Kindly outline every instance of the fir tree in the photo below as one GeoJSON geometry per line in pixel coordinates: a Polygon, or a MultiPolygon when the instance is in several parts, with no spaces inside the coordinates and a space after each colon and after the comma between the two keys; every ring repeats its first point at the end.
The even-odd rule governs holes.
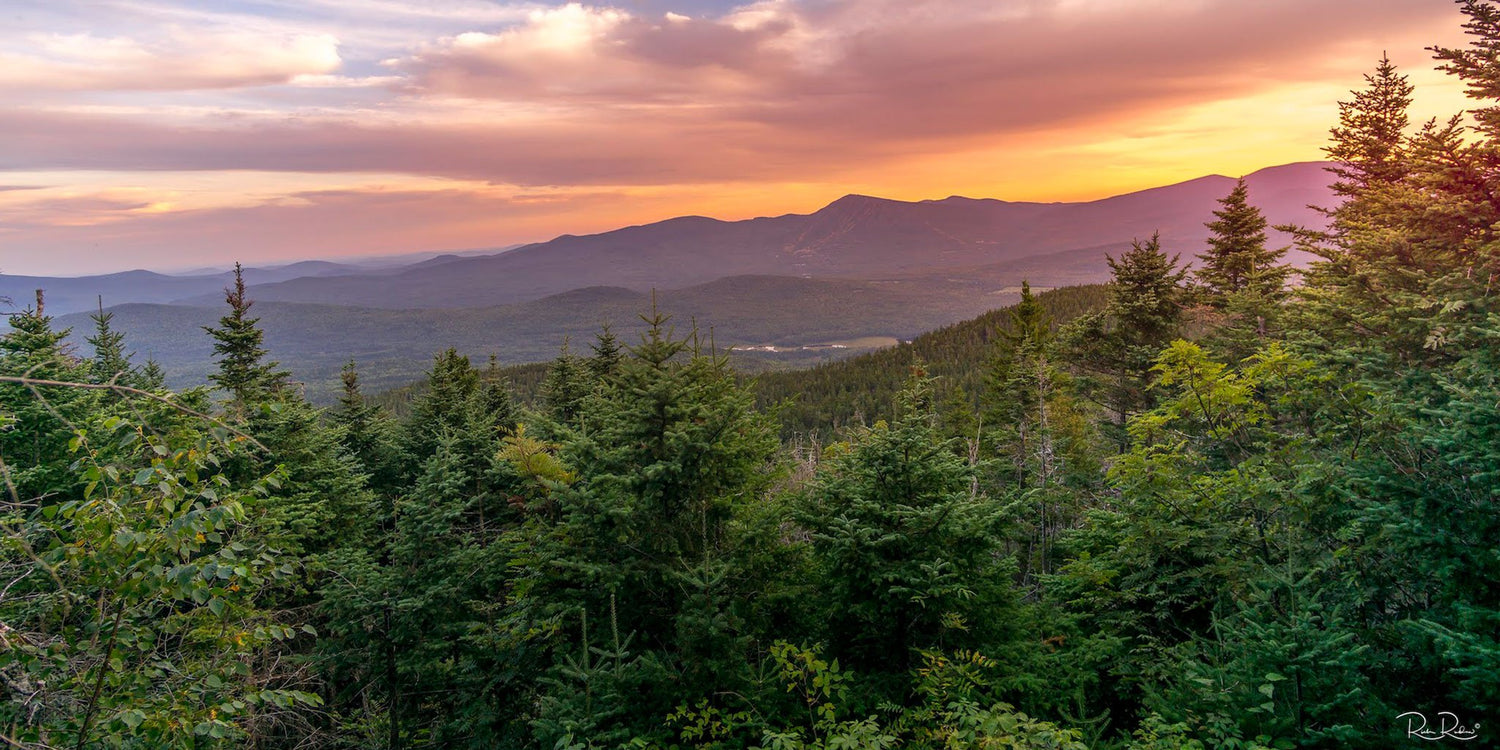
{"type": "Polygon", "coordinates": [[[247,296],[241,265],[236,262],[233,285],[225,290],[225,300],[230,309],[228,314],[220,318],[218,327],[203,327],[214,340],[214,349],[219,369],[208,377],[213,383],[228,394],[232,402],[240,408],[262,401],[285,388],[290,374],[279,369],[278,363],[265,361],[266,351],[263,344],[264,333],[258,326],[259,319],[247,316],[253,303],[247,296]]]}
{"type": "Polygon", "coordinates": [[[1213,212],[1217,220],[1205,224],[1210,231],[1207,252],[1197,256],[1203,263],[1194,275],[1208,292],[1210,303],[1222,309],[1231,296],[1250,291],[1264,299],[1272,300],[1281,293],[1288,270],[1277,264],[1285,250],[1267,250],[1266,221],[1259,209],[1249,203],[1247,184],[1241,179],[1227,196],[1219,200],[1221,208],[1213,212]]]}
{"type": "Polygon", "coordinates": [[[474,396],[479,390],[480,376],[467,357],[459,354],[456,349],[450,348],[435,356],[432,368],[428,373],[426,389],[414,404],[402,433],[404,476],[410,479],[420,472],[424,462],[435,453],[443,434],[461,429],[469,418],[468,412],[474,396]]]}
{"type": "Polygon", "coordinates": [[[1336,195],[1347,199],[1363,193],[1376,186],[1398,184],[1408,171],[1404,158],[1405,132],[1409,123],[1408,109],[1412,99],[1413,87],[1406,76],[1398,73],[1388,57],[1382,56],[1375,73],[1364,76],[1368,87],[1354,93],[1354,99],[1339,103],[1339,125],[1331,129],[1332,144],[1324,149],[1332,162],[1328,169],[1337,179],[1331,187],[1336,195]]]}
{"type": "MultiPolygon", "coordinates": [[[[93,407],[97,400],[93,393],[73,389],[38,386],[35,393],[29,386],[12,383],[0,383],[0,420],[7,422],[0,430],[0,457],[7,465],[8,476],[0,480],[0,492],[8,496],[10,488],[4,481],[14,482],[14,491],[28,501],[43,498],[80,483],[78,476],[70,469],[67,446],[72,433],[69,423],[77,421],[93,407]]],[[[0,335],[0,374],[31,379],[82,382],[87,379],[87,369],[70,354],[65,343],[71,329],[56,330],[40,305],[8,316],[9,329],[0,335]]],[[[38,290],[38,303],[43,295],[38,290]]]]}
{"type": "Polygon", "coordinates": [[[139,387],[145,390],[159,390],[165,388],[165,372],[159,363],[154,359],[148,358],[145,364],[141,367],[138,379],[139,387]]]}
{"type": "Polygon", "coordinates": [[[1124,428],[1130,417],[1154,406],[1154,395],[1148,390],[1153,362],[1159,350],[1180,334],[1187,294],[1182,284],[1187,272],[1178,266],[1178,257],[1168,257],[1161,249],[1158,235],[1145,242],[1136,241],[1120,258],[1106,257],[1113,276],[1106,310],[1078,318],[1062,334],[1062,346],[1074,367],[1083,373],[1082,391],[1104,407],[1111,417],[1112,437],[1123,447],[1129,442],[1124,428]]]}
{"type": "Polygon", "coordinates": [[[825,589],[821,597],[828,641],[843,665],[868,673],[880,683],[900,681],[919,660],[919,651],[947,648],[999,649],[1008,638],[1009,612],[1014,603],[1010,583],[1013,566],[999,551],[1003,518],[997,505],[974,492],[970,467],[937,439],[929,381],[917,370],[899,396],[898,417],[890,424],[882,422],[855,437],[850,447],[821,470],[809,490],[796,520],[812,534],[812,553],[825,589]]]}
{"type": "MultiPolygon", "coordinates": [[[[612,376],[583,402],[588,420],[565,436],[559,457],[563,466],[581,480],[551,493],[561,515],[548,539],[562,541],[539,550],[552,594],[539,619],[561,617],[566,624],[599,617],[612,609],[620,637],[645,639],[646,661],[655,665],[631,703],[668,712],[689,696],[744,689],[748,673],[741,623],[751,613],[753,594],[742,589],[748,576],[734,575],[734,518],[747,507],[767,480],[766,468],[775,444],[768,420],[752,410],[753,399],[729,371],[722,356],[697,353],[690,339],[677,339],[667,327],[667,317],[655,311],[642,317],[649,327],[612,376]]],[[[641,729],[650,726],[648,718],[615,708],[641,729]]],[[[568,673],[562,662],[554,670],[557,679],[568,673]]],[[[567,643],[578,642],[570,626],[567,643]]]]}
{"type": "Polygon", "coordinates": [[[94,382],[119,382],[132,386],[136,380],[133,366],[130,362],[131,355],[124,350],[124,334],[113,330],[111,324],[114,314],[103,309],[101,296],[98,311],[90,316],[95,325],[95,334],[85,340],[93,347],[95,353],[92,370],[94,382]]]}
{"type": "Polygon", "coordinates": [[[330,413],[331,421],[341,429],[340,442],[368,476],[370,487],[393,492],[398,469],[396,442],[392,424],[381,408],[367,403],[360,389],[359,377],[355,362],[351,360],[341,370],[342,389],[337,408],[330,413]]]}
{"type": "Polygon", "coordinates": [[[1182,283],[1187,271],[1178,267],[1178,256],[1169,257],[1161,250],[1159,236],[1154,234],[1148,242],[1132,242],[1132,248],[1118,259],[1106,257],[1112,276],[1109,311],[1117,323],[1116,331],[1129,346],[1151,349],[1146,362],[1154,358],[1157,349],[1179,333],[1185,299],[1182,283]]]}
{"type": "Polygon", "coordinates": [[[548,415],[557,425],[572,426],[580,416],[580,409],[591,388],[589,369],[584,361],[570,352],[569,342],[565,339],[559,355],[553,362],[541,387],[542,399],[547,408],[548,415]]]}
{"type": "Polygon", "coordinates": [[[1021,300],[1009,311],[1009,329],[1000,331],[1002,338],[1012,348],[1017,348],[1028,341],[1039,346],[1045,345],[1050,341],[1052,334],[1052,320],[1045,308],[1032,292],[1029,281],[1023,280],[1021,300]]]}
{"type": "Polygon", "coordinates": [[[596,336],[596,341],[591,345],[592,355],[587,362],[587,366],[595,382],[601,383],[616,373],[623,358],[622,349],[610,326],[606,324],[596,336]]]}

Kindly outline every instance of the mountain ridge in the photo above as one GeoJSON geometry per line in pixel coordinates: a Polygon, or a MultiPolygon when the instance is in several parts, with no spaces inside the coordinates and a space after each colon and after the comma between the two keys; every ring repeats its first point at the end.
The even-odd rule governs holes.
{"type": "MultiPolygon", "coordinates": [[[[941,271],[981,267],[1141,239],[1159,231],[1167,248],[1190,259],[1199,249],[1217,200],[1230,190],[1235,178],[1213,175],[1092,201],[1040,203],[956,196],[938,200],[906,201],[849,193],[813,212],[727,221],[704,216],[683,216],[586,235],[564,235],[497,255],[464,258],[438,266],[378,277],[367,274],[292,280],[255,286],[256,298],[289,301],[321,301],[389,307],[465,307],[523,302],[581,286],[616,285],[641,291],[701,284],[726,275],[757,274],[827,278],[901,278],[941,271]]],[[[1321,217],[1306,206],[1332,200],[1322,162],[1303,162],[1258,170],[1246,176],[1252,199],[1273,223],[1320,225],[1321,217]]],[[[1102,280],[1108,272],[1100,255],[1095,278],[1033,279],[1040,283],[1102,280]]]]}
{"type": "MultiPolygon", "coordinates": [[[[1207,234],[1204,224],[1237,178],[1216,174],[1090,201],[1031,202],[961,196],[907,201],[849,192],[812,212],[727,220],[697,215],[681,216],[584,235],[568,234],[490,254],[441,254],[396,267],[371,268],[325,261],[305,261],[282,266],[246,269],[252,297],[265,301],[312,302],[397,309],[460,308],[522,303],[584,286],[616,286],[641,292],[656,288],[684,288],[727,276],[759,274],[790,277],[901,280],[963,277],[975,292],[1015,284],[1014,273],[1022,268],[1034,284],[1051,286],[1102,281],[1108,276],[1103,254],[1160,231],[1165,249],[1191,261],[1207,234]]],[[[220,304],[226,275],[175,276],[140,270],[89,277],[0,276],[0,296],[10,296],[18,308],[28,303],[35,288],[46,288],[49,310],[64,313],[94,309],[101,294],[106,305],[130,302],[220,304]]],[[[1246,175],[1252,199],[1274,224],[1291,223],[1320,226],[1325,218],[1308,207],[1333,203],[1323,162],[1302,162],[1265,168],[1246,175]]],[[[1309,259],[1293,251],[1288,260],[1298,265],[1309,259]]],[[[1287,239],[1273,232],[1273,243],[1287,239]]]]}

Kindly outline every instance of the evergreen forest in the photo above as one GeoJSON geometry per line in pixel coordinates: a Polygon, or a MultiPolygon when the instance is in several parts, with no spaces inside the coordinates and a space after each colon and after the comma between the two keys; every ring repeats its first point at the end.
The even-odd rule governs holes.
{"type": "Polygon", "coordinates": [[[640,748],[1144,750],[1416,747],[1442,743],[1500,746],[1500,5],[1464,1],[1470,47],[1432,50],[1441,68],[1466,83],[1475,109],[1447,120],[1411,123],[1409,78],[1384,58],[1341,105],[1327,150],[1335,195],[1327,230],[1287,227],[1318,263],[1289,268],[1243,182],[1219,202],[1207,247],[1175,248],[1146,236],[1109,260],[1111,284],[1024,293],[1018,304],[880,352],[803,371],[741,376],[709,335],[657,308],[643,311],[644,335],[573,342],[550,364],[508,371],[449,349],[432,358],[425,383],[394,396],[366,392],[351,361],[337,405],[316,408],[268,350],[242,279],[226,290],[223,318],[205,330],[216,352],[211,385],[172,392],[101,309],[83,348],[36,306],[13,313],[0,344],[0,740],[10,748],[640,748]]]}

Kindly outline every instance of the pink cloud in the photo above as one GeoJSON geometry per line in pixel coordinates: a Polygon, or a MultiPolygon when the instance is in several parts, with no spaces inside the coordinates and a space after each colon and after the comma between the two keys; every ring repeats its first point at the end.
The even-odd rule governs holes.
{"type": "Polygon", "coordinates": [[[58,92],[63,91],[162,91],[233,88],[287,83],[301,76],[329,75],[340,67],[337,38],[326,34],[270,34],[239,31],[190,30],[174,27],[147,39],[57,33],[29,35],[0,54],[0,91],[58,92]]]}

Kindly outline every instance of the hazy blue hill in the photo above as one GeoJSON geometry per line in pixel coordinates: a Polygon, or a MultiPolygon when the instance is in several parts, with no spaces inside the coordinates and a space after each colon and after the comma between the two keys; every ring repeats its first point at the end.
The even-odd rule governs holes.
{"type": "MultiPolygon", "coordinates": [[[[316,398],[328,395],[335,384],[338,369],[351,358],[357,359],[371,388],[392,387],[419,377],[434,352],[452,346],[481,359],[492,353],[504,364],[553,358],[566,336],[583,348],[605,322],[629,343],[642,328],[638,316],[651,305],[651,294],[607,285],[572,290],[539,300],[510,305],[456,309],[398,309],[258,301],[251,312],[261,318],[271,356],[290,368],[316,398]]],[[[883,343],[864,338],[906,338],[1009,301],[1014,295],[976,297],[927,286],[764,276],[738,276],[656,294],[659,307],[672,315],[680,331],[696,324],[721,347],[754,345],[786,347],[838,343],[846,348],[756,354],[769,362],[814,362],[883,343]]],[[[134,303],[109,308],[138,358],[155,357],[166,369],[175,386],[203,383],[212,366],[211,342],[200,327],[216,323],[222,307],[134,303]]],[[[85,314],[64,315],[59,325],[72,326],[77,346],[91,325],[85,314]]]]}
{"type": "Polygon", "coordinates": [[[0,297],[9,297],[16,309],[34,305],[35,289],[45,289],[46,310],[54,315],[96,309],[99,295],[103,297],[106,306],[123,302],[169,302],[186,296],[205,293],[223,286],[223,280],[212,276],[177,277],[141,270],[77,278],[24,276],[0,273],[0,297]]]}
{"type": "MultiPolygon", "coordinates": [[[[47,277],[0,274],[0,297],[9,297],[17,308],[22,308],[34,304],[36,288],[44,289],[46,309],[56,315],[96,309],[101,296],[106,307],[126,303],[168,303],[196,296],[217,302],[223,289],[233,278],[229,270],[173,276],[140,269],[112,274],[75,277],[47,277]]],[[[245,268],[245,280],[252,285],[274,283],[300,277],[327,277],[342,274],[363,273],[369,270],[360,266],[326,261],[304,261],[281,266],[245,268]]]]}

